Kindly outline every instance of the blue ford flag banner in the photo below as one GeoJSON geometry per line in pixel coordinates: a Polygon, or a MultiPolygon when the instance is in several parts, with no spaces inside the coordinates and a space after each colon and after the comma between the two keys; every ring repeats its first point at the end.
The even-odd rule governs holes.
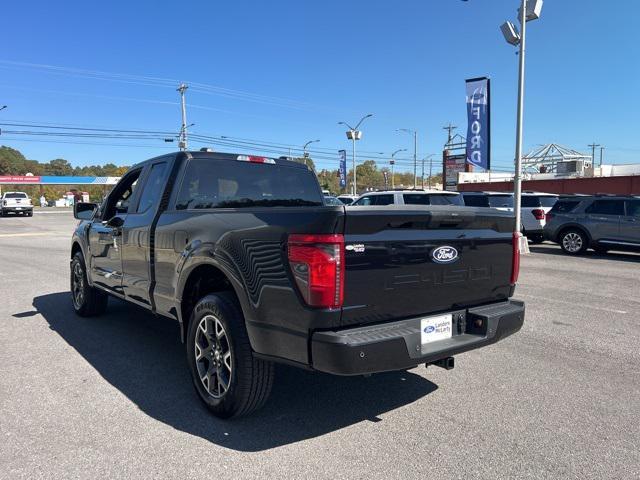
{"type": "Polygon", "coordinates": [[[347,170],[346,167],[346,150],[338,150],[340,162],[339,167],[340,187],[345,189],[346,185],[347,170]]]}
{"type": "Polygon", "coordinates": [[[490,80],[485,77],[466,80],[466,97],[468,120],[466,151],[466,162],[474,166],[480,167],[486,170],[490,170],[490,80]]]}

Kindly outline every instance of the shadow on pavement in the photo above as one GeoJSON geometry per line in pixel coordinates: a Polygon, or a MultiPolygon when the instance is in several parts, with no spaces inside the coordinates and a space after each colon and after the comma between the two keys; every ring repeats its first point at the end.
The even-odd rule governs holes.
{"type": "MultiPolygon", "coordinates": [[[[635,263],[640,263],[640,255],[633,252],[624,252],[618,251],[601,254],[591,250],[587,250],[585,253],[574,257],[577,258],[587,258],[601,260],[608,260],[635,263]]],[[[530,253],[536,253],[561,256],[566,257],[570,257],[570,255],[564,253],[559,246],[552,246],[548,245],[529,245],[530,253]]]]}
{"type": "MultiPolygon", "coordinates": [[[[251,416],[230,421],[219,420],[207,412],[195,393],[185,361],[184,348],[179,339],[178,323],[156,316],[118,300],[110,299],[108,312],[101,317],[86,319],[74,314],[67,291],[35,297],[32,304],[55,331],[99,372],[101,376],[125,395],[146,414],[179,430],[198,436],[222,446],[241,451],[260,451],[319,436],[365,420],[380,421],[378,415],[409,404],[436,390],[436,385],[420,376],[409,372],[395,372],[365,377],[337,377],[278,365],[273,392],[266,406],[251,416]]],[[[29,316],[30,312],[13,316],[29,316]]]]}

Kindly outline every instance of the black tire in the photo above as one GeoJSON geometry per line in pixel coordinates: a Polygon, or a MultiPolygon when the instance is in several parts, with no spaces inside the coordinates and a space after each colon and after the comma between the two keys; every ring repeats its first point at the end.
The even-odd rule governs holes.
{"type": "Polygon", "coordinates": [[[31,212],[29,212],[25,214],[29,217],[32,217],[33,213],[31,212]]]}
{"type": "Polygon", "coordinates": [[[96,316],[102,314],[106,310],[108,302],[108,294],[94,287],[90,286],[87,280],[85,261],[82,252],[77,252],[73,257],[71,264],[70,279],[70,287],[73,307],[75,311],[79,316],[86,317],[96,316]]]}
{"type": "Polygon", "coordinates": [[[578,255],[582,254],[587,250],[589,241],[588,238],[584,232],[578,229],[568,229],[559,234],[559,244],[564,252],[570,255],[578,255]]]}
{"type": "Polygon", "coordinates": [[[544,242],[544,236],[541,234],[537,234],[526,237],[534,244],[540,244],[544,242]]]}
{"type": "Polygon", "coordinates": [[[256,358],[253,354],[247,333],[244,319],[236,298],[227,292],[206,295],[197,303],[191,315],[186,342],[188,364],[196,391],[211,412],[222,419],[246,415],[262,407],[270,395],[274,374],[273,363],[256,358]],[[215,337],[209,338],[209,332],[214,332],[215,337]],[[198,353],[196,353],[196,342],[198,342],[198,353]],[[220,333],[220,325],[225,332],[220,333]]]}

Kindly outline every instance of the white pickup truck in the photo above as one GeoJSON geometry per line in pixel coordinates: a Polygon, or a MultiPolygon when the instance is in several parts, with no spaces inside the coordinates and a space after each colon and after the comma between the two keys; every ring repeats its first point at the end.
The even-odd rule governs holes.
{"type": "Polygon", "coordinates": [[[5,192],[2,196],[0,203],[0,212],[2,216],[4,216],[11,212],[28,216],[33,216],[33,206],[31,200],[25,192],[5,192]]]}

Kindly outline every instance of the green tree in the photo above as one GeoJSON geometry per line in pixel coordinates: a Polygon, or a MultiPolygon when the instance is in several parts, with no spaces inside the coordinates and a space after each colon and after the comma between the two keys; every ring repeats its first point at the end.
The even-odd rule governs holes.
{"type": "Polygon", "coordinates": [[[21,152],[12,148],[5,146],[0,146],[0,174],[5,175],[22,175],[26,173],[25,166],[26,159],[21,152]]]}
{"type": "Polygon", "coordinates": [[[45,174],[49,175],[58,176],[72,175],[74,173],[73,169],[71,165],[67,160],[58,158],[50,161],[49,163],[45,165],[45,174]]]}

